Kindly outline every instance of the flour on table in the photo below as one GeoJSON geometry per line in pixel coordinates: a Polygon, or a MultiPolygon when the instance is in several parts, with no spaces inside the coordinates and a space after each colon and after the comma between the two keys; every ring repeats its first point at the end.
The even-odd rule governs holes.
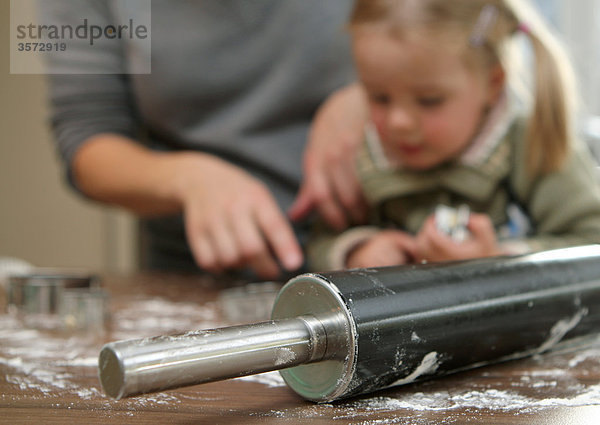
{"type": "MultiPolygon", "coordinates": [[[[75,334],[65,339],[64,335],[50,331],[25,328],[15,317],[4,313],[0,317],[0,365],[6,366],[6,381],[17,386],[23,391],[32,390],[42,397],[59,397],[65,393],[74,395],[83,400],[104,396],[97,378],[98,355],[103,344],[98,337],[80,334],[75,334]],[[79,383],[82,377],[89,377],[90,386],[83,386],[79,383]]],[[[178,303],[158,298],[135,300],[113,316],[111,337],[115,339],[130,339],[185,331],[189,329],[203,329],[221,326],[215,304],[199,305],[192,303],[178,303]]],[[[123,402],[140,407],[152,405],[171,404],[181,402],[175,397],[165,393],[159,393],[132,398],[123,402]]],[[[107,398],[109,403],[115,403],[107,398]]]]}
{"type": "MultiPolygon", "coordinates": [[[[529,359],[530,365],[512,378],[510,389],[499,390],[501,379],[494,383],[494,369],[482,368],[470,372],[472,378],[456,379],[459,385],[441,391],[434,380],[386,391],[385,395],[366,395],[358,399],[328,404],[308,404],[299,399],[298,406],[262,412],[257,415],[290,418],[316,418],[326,416],[360,425],[427,423],[427,416],[419,417],[431,411],[457,412],[462,409],[475,410],[534,412],[553,407],[600,406],[600,384],[591,385],[570,372],[570,368],[583,364],[590,373],[600,373],[600,339],[587,348],[565,353],[552,352],[529,359]],[[380,419],[384,412],[390,412],[388,419],[380,419]]],[[[24,328],[13,316],[0,314],[0,364],[5,372],[7,382],[29,393],[25,397],[59,398],[69,393],[84,401],[104,397],[107,411],[118,404],[134,413],[136,409],[160,405],[176,406],[197,395],[192,392],[167,392],[145,395],[116,402],[104,396],[97,379],[97,357],[102,344],[91,338],[80,335],[67,338],[44,331],[24,328]],[[82,385],[82,376],[88,384],[82,385]]],[[[217,304],[178,303],[159,298],[136,300],[114,314],[111,335],[115,339],[128,339],[176,333],[188,330],[222,327],[217,304]]],[[[260,384],[266,393],[270,388],[285,387],[285,382],[278,372],[269,372],[231,380],[231,386],[249,383],[260,384]]],[[[415,377],[431,372],[437,367],[437,354],[431,352],[415,373],[415,377]]],[[[294,352],[282,352],[282,361],[287,360],[294,352]]],[[[572,325],[570,321],[564,325],[565,329],[572,325]]]]}

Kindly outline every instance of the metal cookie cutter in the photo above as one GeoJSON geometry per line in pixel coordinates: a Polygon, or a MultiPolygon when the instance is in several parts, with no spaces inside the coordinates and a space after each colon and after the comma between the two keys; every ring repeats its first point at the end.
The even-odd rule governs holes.
{"type": "Polygon", "coordinates": [[[83,273],[38,269],[35,273],[12,276],[8,277],[7,298],[7,309],[9,313],[14,315],[28,327],[47,329],[68,329],[79,328],[93,320],[94,313],[100,309],[105,312],[101,320],[104,325],[108,309],[108,298],[105,292],[99,287],[99,279],[94,275],[83,273]],[[76,311],[79,304],[72,302],[73,298],[87,298],[87,308],[90,313],[85,313],[84,310],[76,311]],[[89,314],[84,321],[80,319],[75,325],[71,315],[81,318],[83,314],[89,314]],[[98,304],[93,308],[89,308],[92,303],[98,304]]]}
{"type": "Polygon", "coordinates": [[[59,311],[60,323],[63,330],[72,331],[82,331],[80,330],[100,332],[104,331],[108,324],[110,318],[109,307],[109,298],[107,292],[99,288],[73,288],[63,291],[62,297],[59,304],[59,311]]]}

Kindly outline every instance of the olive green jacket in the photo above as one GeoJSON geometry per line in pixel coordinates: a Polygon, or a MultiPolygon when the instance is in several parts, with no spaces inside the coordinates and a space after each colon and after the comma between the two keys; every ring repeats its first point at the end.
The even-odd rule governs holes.
{"type": "Polygon", "coordinates": [[[378,166],[376,155],[366,142],[358,158],[358,172],[367,201],[371,207],[369,225],[352,228],[339,234],[334,234],[319,227],[308,246],[308,256],[311,269],[320,271],[344,268],[346,257],[350,250],[383,228],[397,228],[416,235],[426,218],[433,213],[437,205],[442,204],[455,207],[465,203],[474,212],[488,214],[497,230],[508,222],[507,209],[510,203],[517,204],[532,224],[531,234],[512,240],[501,240],[505,253],[518,253],[600,242],[600,189],[595,161],[582,143],[574,147],[561,170],[541,177],[529,178],[526,167],[525,125],[516,119],[498,143],[482,160],[469,163],[457,160],[427,171],[412,171],[378,166]]]}

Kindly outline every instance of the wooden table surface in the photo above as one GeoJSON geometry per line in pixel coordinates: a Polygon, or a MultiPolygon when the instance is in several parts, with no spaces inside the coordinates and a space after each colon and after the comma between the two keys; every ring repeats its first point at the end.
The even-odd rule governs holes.
{"type": "MultiPolygon", "coordinates": [[[[157,393],[116,401],[103,395],[97,376],[97,355],[102,345],[108,341],[175,333],[186,330],[211,328],[233,324],[236,319],[227,315],[224,306],[224,293],[213,279],[204,277],[141,274],[127,277],[104,276],[103,285],[110,295],[111,323],[107,332],[67,333],[63,331],[28,328],[3,308],[0,320],[0,423],[13,424],[190,424],[256,424],[287,423],[380,425],[385,424],[444,424],[467,423],[505,424],[599,424],[600,418],[600,340],[581,348],[548,353],[531,358],[490,366],[334,403],[316,404],[302,400],[285,385],[277,372],[157,393]]],[[[248,297],[242,305],[246,307],[252,302],[248,297]]]]}

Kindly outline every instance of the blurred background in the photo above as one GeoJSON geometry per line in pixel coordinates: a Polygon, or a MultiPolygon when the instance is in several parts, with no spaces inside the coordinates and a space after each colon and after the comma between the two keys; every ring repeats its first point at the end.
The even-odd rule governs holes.
{"type": "MultiPolygon", "coordinates": [[[[45,80],[43,75],[11,75],[9,64],[10,0],[0,0],[0,131],[0,257],[16,257],[41,267],[75,267],[108,272],[129,272],[138,268],[139,248],[135,219],[124,211],[100,206],[83,199],[70,190],[66,185],[49,130],[45,80]]],[[[581,120],[581,132],[600,158],[600,81],[600,0],[532,0],[559,33],[569,49],[578,73],[586,108],[581,120]]]]}
{"type": "Polygon", "coordinates": [[[128,272],[137,268],[137,248],[136,223],[132,216],[120,210],[100,206],[82,198],[67,187],[49,129],[49,112],[47,107],[45,77],[41,75],[11,75],[9,47],[10,27],[10,0],[0,0],[0,222],[0,257],[16,257],[41,267],[74,267],[100,271],[128,272]]]}

